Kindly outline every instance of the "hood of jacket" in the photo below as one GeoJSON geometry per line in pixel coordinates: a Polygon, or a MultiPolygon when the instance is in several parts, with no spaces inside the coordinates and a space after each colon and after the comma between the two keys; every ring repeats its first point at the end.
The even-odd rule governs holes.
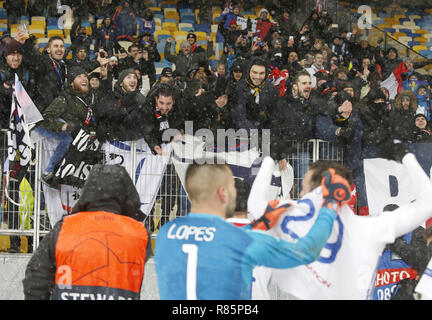
{"type": "Polygon", "coordinates": [[[144,220],[145,215],[140,209],[141,203],[140,198],[131,178],[124,167],[117,165],[94,165],[82,190],[81,196],[72,209],[72,213],[91,211],[106,211],[127,216],[139,221],[144,220]]]}
{"type": "Polygon", "coordinates": [[[416,112],[417,108],[417,99],[415,93],[410,90],[403,90],[396,95],[395,100],[394,107],[395,105],[395,110],[402,111],[403,111],[402,102],[404,97],[409,97],[410,101],[409,111],[414,112],[416,112]]]}

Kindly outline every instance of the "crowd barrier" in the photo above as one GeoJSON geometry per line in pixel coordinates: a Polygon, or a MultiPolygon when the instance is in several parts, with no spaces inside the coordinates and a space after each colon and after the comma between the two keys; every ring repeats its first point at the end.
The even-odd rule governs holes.
{"type": "MultiPolygon", "coordinates": [[[[7,163],[7,141],[6,134],[2,131],[0,151],[1,160],[4,165],[2,168],[0,220],[0,251],[6,251],[10,245],[10,236],[21,236],[21,252],[32,252],[39,244],[42,238],[63,215],[67,215],[79,197],[80,190],[70,186],[62,186],[61,191],[46,187],[39,180],[49,148],[43,141],[38,141],[35,145],[35,156],[24,179],[19,183],[8,180],[7,163]],[[49,209],[53,194],[62,201],[57,210],[49,209]]],[[[168,156],[163,160],[150,152],[147,145],[141,141],[124,142],[108,144],[103,148],[104,155],[102,163],[111,164],[115,163],[124,166],[134,182],[140,195],[143,210],[147,215],[145,225],[151,229],[154,238],[161,225],[170,220],[188,214],[189,204],[184,187],[174,164],[174,152],[171,148],[167,149],[168,156]]],[[[306,171],[309,164],[321,159],[332,160],[343,162],[343,149],[333,143],[315,139],[302,143],[292,142],[297,151],[287,158],[292,174],[288,192],[285,196],[294,199],[298,199],[301,188],[301,178],[306,171]]]]}

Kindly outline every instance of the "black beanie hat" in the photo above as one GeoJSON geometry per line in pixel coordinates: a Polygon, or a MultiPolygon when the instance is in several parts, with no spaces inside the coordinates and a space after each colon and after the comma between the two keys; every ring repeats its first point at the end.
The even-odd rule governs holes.
{"type": "Polygon", "coordinates": [[[22,55],[23,51],[22,44],[16,40],[14,39],[10,39],[12,40],[8,41],[4,48],[3,53],[4,57],[8,56],[8,55],[16,53],[21,53],[22,55]]]}

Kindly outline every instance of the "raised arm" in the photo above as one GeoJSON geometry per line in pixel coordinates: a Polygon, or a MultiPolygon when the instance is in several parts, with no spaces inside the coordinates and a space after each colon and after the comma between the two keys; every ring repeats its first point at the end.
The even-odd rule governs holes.
{"type": "Polygon", "coordinates": [[[258,173],[252,185],[247,205],[249,213],[253,219],[257,219],[261,217],[265,211],[267,207],[269,199],[266,198],[266,194],[268,194],[271,184],[272,175],[275,165],[273,159],[269,157],[265,157],[260,168],[258,173]]]}
{"type": "Polygon", "coordinates": [[[402,158],[402,162],[408,172],[416,192],[416,201],[401,206],[397,209],[391,212],[386,212],[382,214],[391,214],[394,218],[394,230],[396,238],[412,231],[427,220],[432,217],[432,185],[428,177],[418,162],[414,154],[408,153],[402,158]]]}

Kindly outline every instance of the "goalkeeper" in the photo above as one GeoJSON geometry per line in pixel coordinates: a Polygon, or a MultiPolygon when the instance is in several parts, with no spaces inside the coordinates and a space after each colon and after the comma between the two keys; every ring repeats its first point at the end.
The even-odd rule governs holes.
{"type": "MultiPolygon", "coordinates": [[[[332,169],[328,170],[321,180],[322,188],[328,191],[324,197],[323,207],[319,211],[318,218],[308,234],[294,243],[275,238],[261,231],[266,231],[276,223],[279,217],[291,204],[287,204],[278,207],[277,201],[270,202],[262,216],[243,228],[237,228],[224,220],[233,216],[236,203],[236,188],[231,170],[228,165],[212,164],[191,164],[186,171],[186,188],[191,204],[191,211],[188,216],[178,218],[164,225],[158,233],[156,240],[155,261],[160,298],[169,300],[196,299],[226,300],[251,299],[252,269],[257,266],[265,266],[273,268],[291,268],[312,262],[318,257],[330,234],[339,209],[350,199],[350,182],[340,176],[332,169]]],[[[274,163],[270,158],[265,158],[264,163],[274,163]]]]}

